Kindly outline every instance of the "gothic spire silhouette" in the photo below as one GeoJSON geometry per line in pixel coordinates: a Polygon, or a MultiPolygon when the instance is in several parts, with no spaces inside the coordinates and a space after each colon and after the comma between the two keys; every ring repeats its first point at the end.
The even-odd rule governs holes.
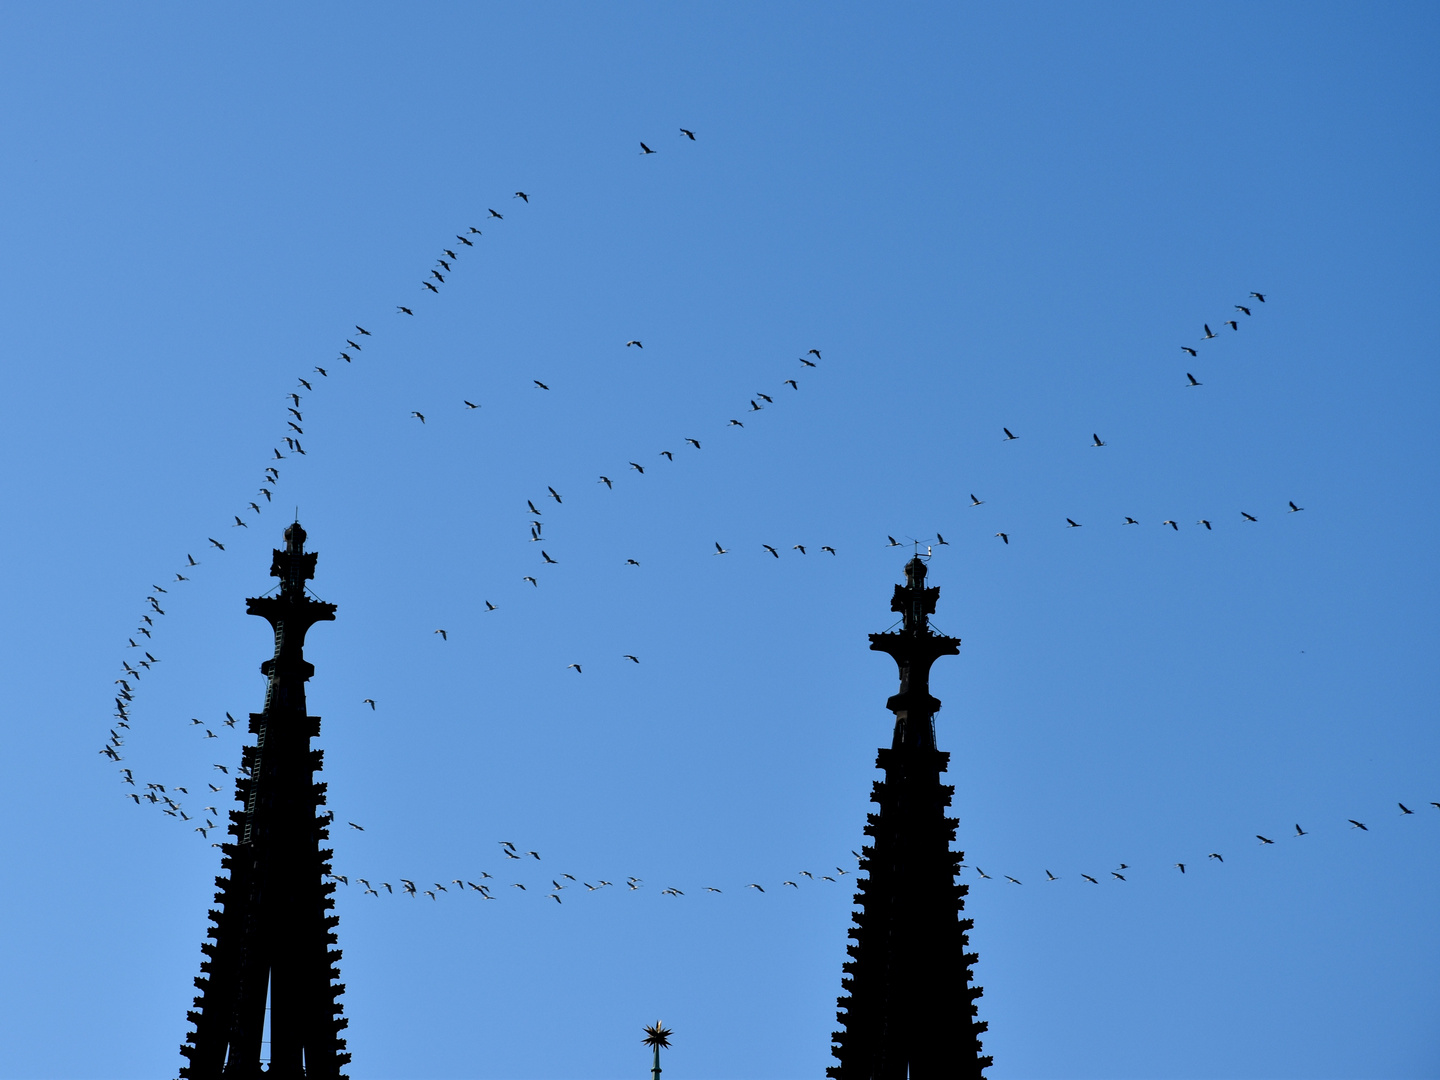
{"type": "Polygon", "coordinates": [[[307,597],[306,581],[313,578],[317,554],[304,552],[305,532],[297,520],[285,530],[286,548],[274,551],[270,575],[280,579],[279,595],[247,599],[247,613],[267,618],[275,633],[275,655],[260,666],[268,682],[263,712],[249,714],[254,744],[244,747],[235,796],[244,809],[230,811],[230,841],[221,845],[223,875],[216,878],[218,909],[213,909],[194,1006],[187,1016],[194,1026],[180,1052],[189,1060],[179,1073],[188,1080],[249,1080],[256,1078],[338,1078],[350,1058],[339,1032],[347,1025],[338,999],[344,987],[336,982],[340,949],[335,949],[337,916],[331,914],[330,850],[320,845],[327,840],[330,815],[320,815],[326,785],[314,780],[324,753],[309,746],[320,731],[320,718],[306,715],[305,684],[315,670],[302,656],[306,632],[315,622],[334,620],[335,606],[307,597]]]}
{"type": "Polygon", "coordinates": [[[950,755],[936,749],[933,717],[942,704],[929,693],[929,672],[936,658],[959,654],[959,640],[934,633],[928,618],[935,610],[940,588],[926,586],[927,565],[918,555],[905,566],[906,584],[895,588],[891,609],[904,617],[900,630],[870,635],[871,650],[889,653],[899,666],[900,688],[886,703],[896,717],[891,748],[878,750],[877,764],[886,778],[874,784],[871,799],[879,806],[864,829],[871,842],[863,847],[854,920],[837,1016],[844,1029],[834,1033],[832,1053],[840,1062],[826,1071],[835,1080],[932,1080],[936,1078],[980,1078],[992,1060],[981,1053],[980,1035],[988,1026],[975,1018],[981,988],[972,984],[971,966],[978,957],[967,951],[972,920],[960,916],[968,886],[955,883],[963,854],[950,851],[958,820],[946,815],[955,788],[940,783],[950,755]]]}

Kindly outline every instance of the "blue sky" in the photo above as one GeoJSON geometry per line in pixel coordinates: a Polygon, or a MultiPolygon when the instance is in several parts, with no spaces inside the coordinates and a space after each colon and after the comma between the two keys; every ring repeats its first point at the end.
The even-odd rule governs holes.
{"type": "Polygon", "coordinates": [[[994,1077],[1413,1077],[1438,1073],[1436,688],[1436,16],[1423,5],[845,5],[255,6],[244,12],[157,4],[10,6],[0,12],[3,384],[8,776],[0,787],[6,1077],[157,1076],[175,1071],[219,856],[188,824],[134,806],[104,757],[112,691],[153,585],[166,588],[124,753],[137,778],[190,788],[188,811],[241,748],[223,716],[261,708],[268,629],[244,612],[296,507],[321,558],[313,588],[340,612],[309,635],[330,795],[338,872],[391,883],[497,876],[496,901],[339,895],[353,1077],[621,1077],[649,1068],[639,1028],[659,1017],[676,1031],[667,1076],[818,1076],[827,1064],[852,889],[799,875],[853,870],[895,670],[868,650],[905,559],[886,539],[946,537],[931,563],[940,628],[965,642],[933,675],[952,776],[994,1077]],[[306,455],[288,453],[270,503],[257,493],[296,391],[306,455]],[[560,873],[617,886],[544,897],[560,873]],[[439,256],[453,265],[437,296],[420,288],[439,256]],[[522,865],[501,858],[500,839],[542,853],[522,865]]]}

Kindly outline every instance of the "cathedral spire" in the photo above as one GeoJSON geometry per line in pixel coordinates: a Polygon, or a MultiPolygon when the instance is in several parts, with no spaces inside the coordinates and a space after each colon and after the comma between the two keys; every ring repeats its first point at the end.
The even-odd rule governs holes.
{"type": "Polygon", "coordinates": [[[340,1012],[336,941],[328,847],[329,814],[319,815],[326,786],[314,780],[324,753],[309,747],[320,731],[320,718],[306,715],[305,683],[315,672],[302,653],[306,634],[314,622],[334,620],[335,605],[310,598],[305,583],[313,577],[317,554],[304,552],[306,533],[297,521],[285,530],[285,549],[274,551],[270,574],[281,580],[278,595],[247,599],[247,612],[268,619],[275,633],[275,654],[260,666],[268,681],[263,712],[250,714],[249,729],[256,741],[244,748],[235,796],[244,809],[231,811],[230,841],[220,845],[225,876],[216,877],[218,909],[213,909],[194,1009],[187,1016],[195,1027],[180,1050],[189,1061],[180,1074],[188,1080],[337,1077],[350,1058],[339,1032],[348,1024],[340,1012]]]}
{"type": "Polygon", "coordinates": [[[871,650],[889,653],[899,668],[900,688],[886,703],[896,717],[891,748],[878,751],[877,766],[885,770],[885,780],[875,783],[871,798],[878,806],[864,830],[872,842],[863,847],[856,903],[838,1017],[845,1030],[835,1032],[833,1053],[840,1063],[826,1070],[834,1080],[924,1080],[982,1077],[991,1060],[981,1054],[980,1035],[988,1025],[975,1019],[981,988],[971,985],[974,954],[967,951],[972,920],[960,917],[968,887],[954,882],[964,854],[950,851],[958,821],[946,815],[954,789],[940,782],[950,755],[936,749],[933,718],[941,703],[929,693],[929,670],[938,657],[958,654],[960,640],[936,634],[930,625],[940,588],[925,585],[928,567],[918,555],[905,566],[906,583],[895,587],[890,609],[903,615],[900,630],[870,635],[871,650]]]}

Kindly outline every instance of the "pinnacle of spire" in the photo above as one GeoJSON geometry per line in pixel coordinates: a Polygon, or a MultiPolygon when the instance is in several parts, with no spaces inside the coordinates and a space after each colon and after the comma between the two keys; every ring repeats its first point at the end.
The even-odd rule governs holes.
{"type": "Polygon", "coordinates": [[[900,690],[887,701],[887,706],[896,716],[893,746],[912,745],[928,749],[935,748],[933,717],[942,704],[929,693],[928,679],[932,663],[941,656],[958,654],[960,639],[934,634],[927,617],[935,612],[940,590],[938,586],[925,586],[928,568],[918,554],[905,565],[906,585],[895,585],[891,606],[892,611],[901,613],[903,621],[901,630],[870,635],[871,650],[890,653],[899,668],[900,690]]]}

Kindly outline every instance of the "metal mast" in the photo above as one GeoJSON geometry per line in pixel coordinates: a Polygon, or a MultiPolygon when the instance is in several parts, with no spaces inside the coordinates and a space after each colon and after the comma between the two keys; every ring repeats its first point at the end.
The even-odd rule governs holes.
{"type": "Polygon", "coordinates": [[[254,1078],[339,1078],[350,1059],[340,1032],[348,1023],[342,1015],[335,929],[328,847],[328,815],[320,816],[326,785],[313,779],[322,766],[323,751],[310,749],[310,739],[320,734],[320,718],[306,715],[305,684],[315,670],[303,657],[304,636],[315,622],[334,620],[335,605],[308,598],[305,582],[313,577],[317,554],[304,552],[305,532],[297,521],[285,530],[285,549],[274,551],[270,575],[280,579],[279,595],[247,599],[247,613],[267,618],[274,630],[276,652],[260,666],[268,681],[264,711],[249,715],[254,744],[244,748],[235,796],[244,809],[231,811],[230,841],[220,845],[225,876],[216,877],[218,909],[213,909],[194,1006],[187,1016],[195,1027],[180,1050],[189,1062],[179,1073],[188,1080],[250,1080],[254,1078]],[[263,1044],[268,1011],[268,1056],[263,1044]]]}
{"type": "Polygon", "coordinates": [[[992,1059],[981,1054],[981,1034],[988,1026],[975,1018],[981,989],[971,983],[976,954],[966,951],[973,920],[960,917],[968,887],[955,881],[964,854],[950,851],[958,822],[946,813],[955,788],[940,783],[950,755],[936,749],[933,718],[942,703],[929,694],[929,670],[938,657],[958,654],[960,640],[935,634],[927,619],[935,610],[940,588],[924,586],[928,568],[918,555],[905,566],[906,584],[896,586],[890,609],[904,616],[901,630],[870,635],[871,650],[889,653],[899,667],[900,688],[886,703],[895,716],[892,746],[878,751],[877,766],[885,771],[885,779],[874,784],[871,799],[879,806],[864,829],[872,842],[864,846],[854,915],[837,1016],[844,1029],[832,1035],[838,1065],[826,1069],[834,1080],[932,1080],[936,1078],[980,1078],[992,1059]]]}

